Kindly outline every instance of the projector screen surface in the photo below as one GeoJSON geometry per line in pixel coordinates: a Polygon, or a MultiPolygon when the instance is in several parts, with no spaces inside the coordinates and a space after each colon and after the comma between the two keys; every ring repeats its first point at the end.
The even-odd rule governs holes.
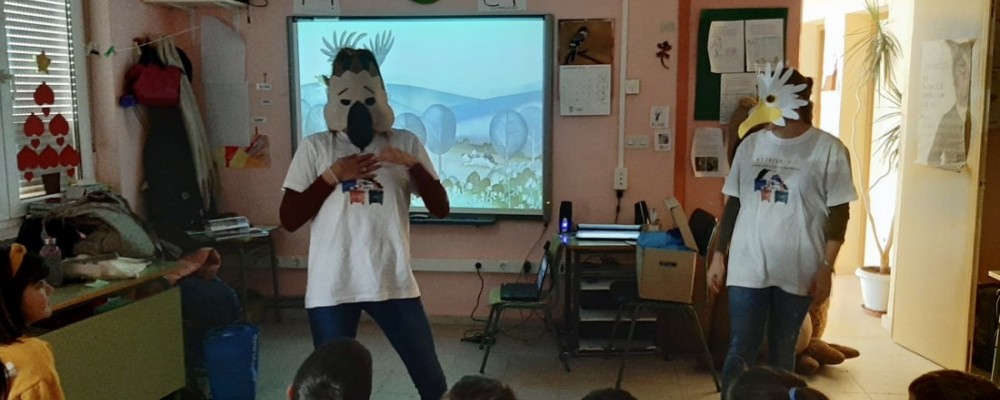
{"type": "MultiPolygon", "coordinates": [[[[500,17],[440,17],[316,18],[294,17],[289,20],[294,141],[328,130],[323,115],[327,97],[323,76],[330,76],[332,59],[341,47],[368,48],[376,55],[395,117],[394,128],[412,131],[423,143],[448,194],[453,213],[507,216],[547,217],[549,210],[551,142],[551,16],[504,16],[500,17]]],[[[426,211],[418,197],[412,203],[414,211],[426,211]]]]}

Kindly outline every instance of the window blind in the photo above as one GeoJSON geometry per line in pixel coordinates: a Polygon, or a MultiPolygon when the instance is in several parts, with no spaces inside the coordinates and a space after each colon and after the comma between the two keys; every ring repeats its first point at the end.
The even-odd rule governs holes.
{"type": "MultiPolygon", "coordinates": [[[[11,118],[15,137],[16,149],[7,149],[6,154],[13,159],[26,147],[38,153],[45,153],[49,147],[59,155],[69,145],[79,154],[77,99],[74,78],[72,19],[68,0],[0,0],[3,4],[4,27],[6,36],[6,53],[11,79],[11,98],[2,100],[12,101],[13,114],[11,118]],[[25,123],[33,114],[42,120],[45,126],[44,133],[39,136],[29,136],[25,134],[25,123]],[[50,124],[60,114],[69,124],[69,133],[63,136],[54,135],[50,129],[50,124]],[[35,99],[36,91],[43,83],[51,89],[53,104],[38,105],[35,99]],[[36,58],[43,52],[49,60],[47,73],[41,72],[36,58]],[[44,115],[44,108],[48,108],[48,115],[44,115]]],[[[79,167],[58,165],[37,168],[31,171],[18,171],[20,200],[44,194],[41,174],[60,172],[62,187],[68,185],[70,173],[78,177],[79,167]],[[26,178],[26,172],[31,172],[31,181],[26,178]]]]}

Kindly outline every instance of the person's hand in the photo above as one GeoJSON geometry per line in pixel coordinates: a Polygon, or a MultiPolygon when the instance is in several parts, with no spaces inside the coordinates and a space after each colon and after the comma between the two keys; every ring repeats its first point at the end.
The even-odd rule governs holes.
{"type": "Polygon", "coordinates": [[[829,298],[831,292],[832,282],[832,271],[830,267],[824,264],[819,267],[815,275],[808,294],[812,297],[812,305],[817,306],[821,304],[829,298]]]}
{"type": "Polygon", "coordinates": [[[377,170],[381,167],[374,154],[355,154],[338,159],[329,169],[339,181],[347,181],[359,179],[373,179],[377,170]]]}
{"type": "Polygon", "coordinates": [[[419,162],[414,156],[397,148],[392,146],[387,146],[376,159],[380,162],[392,164],[397,164],[409,168],[415,165],[419,162]]]}
{"type": "Polygon", "coordinates": [[[724,284],[724,280],[726,268],[723,260],[725,256],[717,251],[713,256],[706,276],[708,288],[712,295],[716,295],[721,291],[724,284]]]}

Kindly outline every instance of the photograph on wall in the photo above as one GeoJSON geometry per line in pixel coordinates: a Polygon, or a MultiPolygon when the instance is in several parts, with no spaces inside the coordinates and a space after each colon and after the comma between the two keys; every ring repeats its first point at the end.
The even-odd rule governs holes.
{"type": "Polygon", "coordinates": [[[957,172],[966,164],[971,132],[970,94],[971,78],[970,70],[974,41],[939,40],[923,42],[923,57],[921,61],[920,122],[916,163],[924,165],[957,172]]]}
{"type": "Polygon", "coordinates": [[[614,32],[613,19],[563,19],[558,21],[558,58],[560,65],[598,65],[611,64],[613,60],[614,40],[614,32]]]}

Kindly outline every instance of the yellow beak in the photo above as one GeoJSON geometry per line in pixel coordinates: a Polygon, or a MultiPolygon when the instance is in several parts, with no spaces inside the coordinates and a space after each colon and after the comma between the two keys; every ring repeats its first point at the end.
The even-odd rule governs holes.
{"type": "Polygon", "coordinates": [[[758,125],[766,123],[772,123],[778,120],[782,115],[780,110],[776,108],[768,106],[767,104],[762,102],[756,108],[740,126],[739,125],[738,134],[739,138],[743,138],[750,129],[758,125]]]}

